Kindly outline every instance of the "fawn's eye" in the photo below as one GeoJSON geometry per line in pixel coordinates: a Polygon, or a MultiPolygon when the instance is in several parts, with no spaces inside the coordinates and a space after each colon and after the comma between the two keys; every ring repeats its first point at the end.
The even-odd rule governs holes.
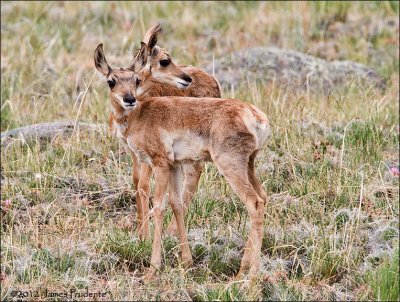
{"type": "Polygon", "coordinates": [[[111,89],[115,87],[116,81],[113,79],[109,80],[107,82],[109,86],[111,89]]]}
{"type": "Polygon", "coordinates": [[[170,60],[166,59],[162,60],[160,60],[160,65],[163,67],[165,67],[169,65],[170,64],[170,60]]]}
{"type": "Polygon", "coordinates": [[[138,77],[136,80],[136,86],[139,86],[141,82],[141,81],[138,77]]]}

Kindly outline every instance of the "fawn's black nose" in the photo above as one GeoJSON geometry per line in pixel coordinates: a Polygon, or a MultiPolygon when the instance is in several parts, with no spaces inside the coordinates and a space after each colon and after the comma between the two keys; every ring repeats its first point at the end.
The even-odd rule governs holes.
{"type": "Polygon", "coordinates": [[[192,78],[185,74],[183,74],[182,77],[182,79],[189,83],[193,82],[192,81],[192,78]]]}
{"type": "Polygon", "coordinates": [[[130,105],[134,105],[136,101],[135,97],[131,95],[125,95],[123,98],[124,103],[126,103],[130,105]]]}

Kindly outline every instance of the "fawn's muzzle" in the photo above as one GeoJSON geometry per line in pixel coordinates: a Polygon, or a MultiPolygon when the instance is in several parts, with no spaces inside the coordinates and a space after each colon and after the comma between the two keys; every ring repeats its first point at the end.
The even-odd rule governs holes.
{"type": "Polygon", "coordinates": [[[179,85],[180,84],[185,87],[187,87],[191,84],[192,80],[193,79],[186,74],[184,73],[178,77],[183,81],[179,81],[179,85]]]}
{"type": "Polygon", "coordinates": [[[134,96],[130,95],[125,95],[123,98],[124,103],[126,103],[126,104],[131,106],[135,105],[136,101],[136,98],[134,96]]]}
{"type": "Polygon", "coordinates": [[[192,82],[192,78],[185,74],[183,74],[182,79],[183,79],[188,82],[191,83],[192,82]]]}

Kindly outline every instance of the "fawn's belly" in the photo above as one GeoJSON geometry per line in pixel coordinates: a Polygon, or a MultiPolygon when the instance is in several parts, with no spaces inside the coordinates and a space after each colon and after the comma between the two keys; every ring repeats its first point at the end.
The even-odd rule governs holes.
{"type": "Polygon", "coordinates": [[[172,148],[173,152],[173,157],[175,162],[180,162],[184,163],[202,161],[209,160],[209,154],[207,150],[205,150],[204,146],[195,141],[189,140],[182,140],[178,139],[173,142],[172,148]]]}
{"type": "Polygon", "coordinates": [[[167,153],[167,157],[173,162],[184,163],[196,162],[200,161],[209,160],[210,156],[205,144],[204,139],[199,136],[188,131],[182,131],[174,133],[168,133],[164,132],[161,137],[164,144],[165,149],[167,153]]]}

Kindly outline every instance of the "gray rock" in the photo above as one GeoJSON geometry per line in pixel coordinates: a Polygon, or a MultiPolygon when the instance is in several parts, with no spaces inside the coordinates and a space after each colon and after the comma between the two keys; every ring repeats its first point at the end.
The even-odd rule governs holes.
{"type": "Polygon", "coordinates": [[[214,65],[211,63],[203,67],[207,72],[212,73],[214,68],[214,73],[222,87],[229,89],[238,86],[242,84],[246,85],[248,81],[259,81],[267,83],[271,83],[292,90],[308,90],[311,92],[322,92],[326,94],[335,89],[343,87],[343,85],[348,84],[357,79],[368,85],[372,85],[382,89],[386,86],[384,80],[373,70],[361,64],[349,61],[332,61],[330,62],[308,55],[299,52],[271,47],[258,47],[255,48],[243,50],[232,53],[230,57],[225,57],[215,60],[214,65]]]}
{"type": "Polygon", "coordinates": [[[7,131],[1,133],[1,146],[6,146],[12,142],[17,141],[41,140],[50,140],[60,135],[65,135],[72,134],[74,130],[79,131],[85,130],[86,131],[95,131],[104,133],[107,129],[105,125],[97,124],[93,124],[81,122],[77,122],[76,126],[74,121],[68,120],[70,121],[58,121],[45,123],[41,123],[18,128],[7,131]]]}

